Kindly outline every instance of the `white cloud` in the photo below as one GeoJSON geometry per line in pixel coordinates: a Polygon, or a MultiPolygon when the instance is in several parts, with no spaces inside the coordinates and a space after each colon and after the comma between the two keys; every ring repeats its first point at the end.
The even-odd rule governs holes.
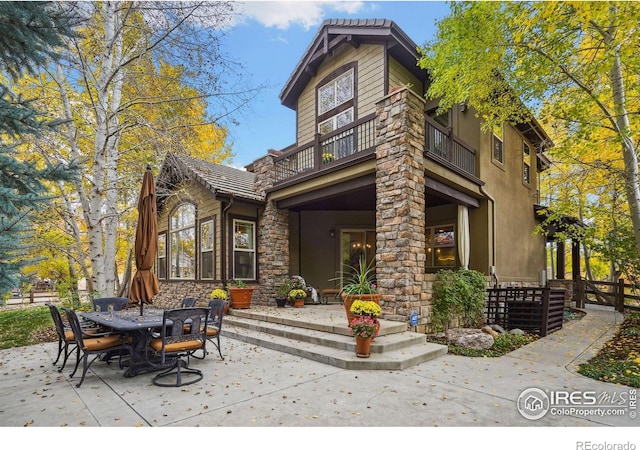
{"type": "Polygon", "coordinates": [[[267,27],[285,30],[294,25],[299,25],[306,30],[320,25],[327,13],[333,11],[341,13],[355,14],[365,7],[365,1],[337,1],[258,1],[244,2],[239,9],[240,14],[239,21],[250,19],[257,21],[267,27]]]}

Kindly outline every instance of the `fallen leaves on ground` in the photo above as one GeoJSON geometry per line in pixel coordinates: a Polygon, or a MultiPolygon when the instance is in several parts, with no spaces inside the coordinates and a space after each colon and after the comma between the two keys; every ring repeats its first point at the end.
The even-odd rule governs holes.
{"type": "Polygon", "coordinates": [[[626,316],[616,333],[598,352],[591,360],[578,366],[578,373],[588,377],[602,381],[635,387],[640,387],[640,313],[634,313],[626,316]]]}

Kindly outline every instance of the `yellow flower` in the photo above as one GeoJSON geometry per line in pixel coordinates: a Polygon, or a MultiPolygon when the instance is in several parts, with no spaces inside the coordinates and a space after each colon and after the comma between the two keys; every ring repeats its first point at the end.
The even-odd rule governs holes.
{"type": "Polygon", "coordinates": [[[225,300],[228,298],[227,293],[222,289],[219,288],[215,289],[211,292],[210,297],[212,299],[218,299],[225,300]]]}
{"type": "Polygon", "coordinates": [[[288,297],[291,299],[301,299],[306,298],[307,295],[305,291],[301,289],[294,289],[289,292],[288,297]]]}
{"type": "Polygon", "coordinates": [[[379,316],[381,313],[381,307],[376,302],[372,301],[365,301],[358,299],[353,302],[353,303],[350,309],[351,313],[358,315],[363,315],[375,317],[379,316]]]}

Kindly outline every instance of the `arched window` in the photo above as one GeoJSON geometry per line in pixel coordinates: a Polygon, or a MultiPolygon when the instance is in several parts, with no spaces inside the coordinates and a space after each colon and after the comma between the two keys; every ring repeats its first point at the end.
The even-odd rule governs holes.
{"type": "Polygon", "coordinates": [[[172,279],[195,279],[196,273],[196,207],[192,204],[182,204],[175,209],[171,215],[169,226],[170,245],[169,252],[169,277],[172,279]]]}

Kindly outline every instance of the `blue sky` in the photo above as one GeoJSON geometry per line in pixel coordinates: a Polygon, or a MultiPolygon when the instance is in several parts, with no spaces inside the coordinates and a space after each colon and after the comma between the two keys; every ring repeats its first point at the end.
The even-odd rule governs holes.
{"type": "Polygon", "coordinates": [[[245,67],[247,81],[255,85],[267,84],[248,109],[236,118],[240,125],[228,127],[235,157],[232,166],[243,167],[266,154],[268,148],[281,149],[295,143],[295,112],[280,104],[279,94],[324,20],[336,18],[370,18],[391,19],[399,25],[416,44],[420,45],[433,37],[435,30],[435,22],[448,14],[449,8],[445,2],[425,1],[326,1],[322,2],[302,1],[276,2],[266,1],[252,1],[236,5],[243,15],[223,40],[223,51],[245,67]]]}

